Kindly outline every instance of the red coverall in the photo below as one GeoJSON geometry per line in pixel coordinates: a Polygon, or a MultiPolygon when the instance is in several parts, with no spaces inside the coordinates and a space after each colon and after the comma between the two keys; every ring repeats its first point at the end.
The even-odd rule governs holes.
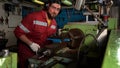
{"type": "Polygon", "coordinates": [[[29,14],[24,18],[23,19],[20,25],[16,27],[16,29],[14,31],[15,35],[18,39],[17,45],[18,43],[18,50],[19,48],[18,53],[18,57],[19,61],[18,59],[20,66],[20,68],[27,68],[24,66],[28,66],[26,65],[25,64],[27,59],[35,55],[35,53],[30,49],[28,45],[27,45],[23,42],[19,40],[19,37],[22,35],[26,35],[28,39],[29,39],[34,42],[40,45],[41,48],[44,47],[46,42],[45,42],[48,37],[49,36],[55,33],[56,31],[56,24],[57,26],[55,19],[53,19],[51,20],[51,24],[48,26],[46,15],[46,12],[44,11],[40,11],[38,12],[34,12],[30,14],[29,14]]]}

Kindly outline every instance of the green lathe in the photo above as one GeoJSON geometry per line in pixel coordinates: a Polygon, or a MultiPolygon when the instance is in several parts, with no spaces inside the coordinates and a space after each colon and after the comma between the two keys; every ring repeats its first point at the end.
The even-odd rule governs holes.
{"type": "Polygon", "coordinates": [[[5,56],[1,56],[0,59],[0,68],[17,68],[17,62],[18,64],[17,57],[17,53],[10,52],[9,55],[5,56]]]}

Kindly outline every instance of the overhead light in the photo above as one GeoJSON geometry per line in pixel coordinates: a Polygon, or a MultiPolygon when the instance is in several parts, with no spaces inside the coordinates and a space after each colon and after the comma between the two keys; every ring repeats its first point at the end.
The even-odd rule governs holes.
{"type": "Polygon", "coordinates": [[[33,2],[43,5],[44,5],[44,2],[43,2],[39,0],[33,0],[33,2]]]}
{"type": "Polygon", "coordinates": [[[62,0],[61,2],[66,5],[69,6],[73,5],[72,4],[72,2],[68,0],[62,0]]]}

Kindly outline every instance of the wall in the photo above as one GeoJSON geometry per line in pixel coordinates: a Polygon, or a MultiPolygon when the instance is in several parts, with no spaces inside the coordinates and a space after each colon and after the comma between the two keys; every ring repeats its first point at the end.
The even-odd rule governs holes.
{"type": "MultiPolygon", "coordinates": [[[[8,24],[6,24],[5,20],[7,16],[7,14],[4,10],[3,7],[5,3],[9,3],[10,2],[0,2],[0,19],[2,15],[4,21],[3,22],[2,24],[0,21],[0,31],[3,31],[4,29],[5,34],[6,32],[5,38],[9,40],[8,41],[6,45],[6,47],[14,45],[16,45],[16,38],[13,32],[13,31],[15,28],[20,22],[22,18],[22,10],[19,15],[18,13],[17,15],[17,9],[15,6],[15,10],[14,14],[11,12],[9,12],[8,20],[8,24]]],[[[23,4],[19,4],[19,8],[21,9],[21,6],[33,7],[37,7],[34,5],[32,5],[28,3],[21,3],[23,4]]],[[[10,4],[11,4],[12,3],[10,3],[10,4]]]]}

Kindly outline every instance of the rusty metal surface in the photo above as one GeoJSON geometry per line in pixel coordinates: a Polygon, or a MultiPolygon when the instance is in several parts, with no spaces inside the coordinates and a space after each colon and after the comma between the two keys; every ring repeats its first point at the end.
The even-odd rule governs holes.
{"type": "Polygon", "coordinates": [[[78,48],[82,40],[85,36],[82,30],[81,30],[77,28],[72,28],[74,29],[71,29],[67,32],[66,33],[62,33],[61,36],[62,39],[69,38],[71,40],[68,42],[66,42],[66,45],[72,49],[78,48]]]}

